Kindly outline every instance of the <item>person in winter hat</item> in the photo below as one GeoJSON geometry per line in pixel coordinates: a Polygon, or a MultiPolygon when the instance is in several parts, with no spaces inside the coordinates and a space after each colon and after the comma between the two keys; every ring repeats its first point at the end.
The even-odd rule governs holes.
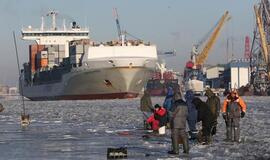
{"type": "Polygon", "coordinates": [[[222,115],[225,121],[226,125],[226,139],[227,141],[231,141],[240,142],[240,117],[243,119],[246,113],[246,105],[243,99],[238,95],[236,90],[232,90],[230,94],[228,95],[224,101],[222,109],[222,115]]]}

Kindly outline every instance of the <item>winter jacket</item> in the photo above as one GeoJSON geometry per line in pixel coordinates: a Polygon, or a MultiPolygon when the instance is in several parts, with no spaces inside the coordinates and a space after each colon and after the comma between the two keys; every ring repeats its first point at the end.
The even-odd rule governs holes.
{"type": "Polygon", "coordinates": [[[172,129],[185,129],[186,127],[186,122],[188,114],[187,105],[181,98],[180,100],[176,100],[171,111],[172,111],[172,118],[170,120],[170,124],[172,129]]]}
{"type": "Polygon", "coordinates": [[[185,97],[187,105],[188,111],[188,120],[197,120],[198,113],[196,107],[192,102],[193,98],[194,100],[194,95],[192,91],[190,89],[188,92],[187,90],[185,97]]]}
{"type": "Polygon", "coordinates": [[[194,98],[192,102],[196,107],[198,111],[198,122],[202,121],[204,125],[205,124],[208,125],[212,125],[212,123],[216,121],[214,114],[212,113],[209,106],[204,102],[200,99],[198,98],[194,98]]]}
{"type": "Polygon", "coordinates": [[[147,123],[151,124],[152,130],[158,130],[159,128],[159,121],[155,119],[154,114],[153,114],[147,119],[147,123]]]}
{"type": "MultiPolygon", "coordinates": [[[[229,95],[224,101],[223,105],[222,110],[223,113],[227,113],[234,112],[231,110],[236,110],[236,112],[239,112],[239,116],[241,112],[246,112],[246,105],[242,98],[237,95],[234,99],[229,95]],[[232,109],[232,104],[235,103],[236,103],[238,107],[238,109],[234,107],[232,109]]],[[[234,104],[233,106],[235,106],[234,104]]]]}
{"type": "Polygon", "coordinates": [[[147,92],[145,92],[141,99],[140,103],[140,107],[141,111],[146,112],[152,112],[153,107],[152,104],[151,98],[149,93],[147,92]]]}
{"type": "Polygon", "coordinates": [[[208,98],[206,102],[206,103],[210,108],[211,113],[215,116],[216,120],[218,116],[219,116],[220,108],[220,101],[219,97],[218,97],[209,89],[206,90],[206,95],[208,98]]]}
{"type": "Polygon", "coordinates": [[[163,104],[164,108],[168,111],[170,111],[172,106],[173,101],[173,97],[174,93],[172,88],[170,87],[169,86],[166,97],[163,104]]]}
{"type": "Polygon", "coordinates": [[[157,109],[154,114],[154,118],[159,121],[159,127],[166,126],[167,122],[167,112],[165,108],[164,107],[160,107],[159,109],[158,107],[158,111],[157,109]]]}

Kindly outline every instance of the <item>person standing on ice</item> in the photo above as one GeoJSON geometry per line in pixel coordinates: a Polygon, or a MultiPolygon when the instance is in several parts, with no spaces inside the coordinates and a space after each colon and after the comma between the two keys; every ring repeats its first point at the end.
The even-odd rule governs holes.
{"type": "Polygon", "coordinates": [[[173,103],[173,98],[174,92],[172,87],[170,85],[167,89],[167,92],[163,105],[167,111],[170,111],[173,103]]]}
{"type": "Polygon", "coordinates": [[[211,111],[209,106],[203,101],[200,98],[196,97],[195,97],[192,102],[196,107],[198,111],[198,117],[197,121],[199,122],[202,121],[202,129],[198,134],[197,138],[198,142],[202,143],[203,145],[207,145],[211,143],[212,140],[211,133],[214,126],[215,117],[214,116],[211,111]]]}
{"type": "Polygon", "coordinates": [[[196,139],[197,134],[198,132],[196,127],[197,119],[197,114],[198,116],[196,107],[192,102],[193,98],[194,100],[194,95],[192,91],[190,90],[188,90],[185,95],[186,103],[187,103],[188,113],[188,119],[187,117],[188,122],[190,139],[192,140],[196,139]]]}
{"type": "Polygon", "coordinates": [[[226,125],[226,139],[227,141],[231,141],[240,142],[240,116],[242,119],[245,115],[246,111],[246,105],[243,99],[238,95],[236,90],[234,88],[224,101],[224,103],[222,109],[222,115],[225,121],[226,125]]]}
{"type": "Polygon", "coordinates": [[[211,123],[213,123],[213,127],[211,133],[213,135],[217,134],[216,133],[217,119],[219,117],[220,109],[220,98],[215,95],[210,88],[207,88],[206,91],[205,95],[207,96],[206,104],[210,107],[210,112],[211,110],[212,115],[214,115],[214,121],[211,123]]]}
{"type": "Polygon", "coordinates": [[[181,94],[180,92],[176,92],[173,97],[174,101],[174,104],[171,109],[172,113],[170,121],[171,131],[172,146],[172,150],[167,152],[169,153],[167,154],[179,154],[179,138],[183,143],[183,147],[184,153],[189,153],[189,148],[188,137],[186,131],[186,122],[188,114],[187,104],[182,100],[181,94]]]}
{"type": "Polygon", "coordinates": [[[151,97],[148,91],[146,90],[145,89],[144,94],[141,98],[140,103],[140,110],[142,111],[144,118],[143,117],[144,121],[144,127],[145,129],[149,128],[147,126],[146,120],[151,114],[154,110],[153,106],[152,105],[151,97]]]}

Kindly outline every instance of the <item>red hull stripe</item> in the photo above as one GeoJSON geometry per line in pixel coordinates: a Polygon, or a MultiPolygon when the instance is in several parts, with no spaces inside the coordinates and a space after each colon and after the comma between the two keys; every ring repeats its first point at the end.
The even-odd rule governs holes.
{"type": "Polygon", "coordinates": [[[52,100],[86,100],[103,99],[121,99],[132,98],[136,98],[138,95],[138,93],[132,93],[125,92],[121,93],[116,93],[102,94],[98,94],[80,95],[69,95],[57,96],[39,97],[27,97],[31,100],[35,101],[52,100]]]}

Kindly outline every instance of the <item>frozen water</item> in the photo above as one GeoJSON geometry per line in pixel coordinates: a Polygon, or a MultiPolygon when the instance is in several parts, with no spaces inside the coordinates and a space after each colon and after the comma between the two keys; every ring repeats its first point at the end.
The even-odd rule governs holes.
{"type": "MultiPolygon", "coordinates": [[[[217,131],[217,135],[213,137],[213,142],[210,146],[197,145],[190,143],[191,150],[189,156],[182,154],[177,157],[172,157],[166,153],[170,148],[170,134],[168,131],[166,136],[156,136],[146,139],[141,138],[148,132],[141,129],[143,125],[142,114],[138,109],[139,105],[139,99],[123,100],[107,100],[85,101],[60,101],[38,102],[26,101],[27,114],[29,112],[31,119],[31,123],[29,127],[25,129],[21,129],[19,120],[22,106],[19,101],[1,101],[5,108],[4,112],[0,113],[0,146],[1,154],[0,159],[17,159],[21,160],[38,159],[90,159],[99,160],[106,159],[107,148],[112,147],[127,147],[128,151],[129,159],[169,159],[173,160],[180,159],[192,159],[196,160],[211,159],[270,159],[270,97],[244,97],[248,105],[248,111],[245,118],[241,120],[241,144],[224,142],[225,136],[225,125],[222,117],[220,117],[217,131]]],[[[163,98],[153,98],[154,103],[162,104],[163,98]]]]}

